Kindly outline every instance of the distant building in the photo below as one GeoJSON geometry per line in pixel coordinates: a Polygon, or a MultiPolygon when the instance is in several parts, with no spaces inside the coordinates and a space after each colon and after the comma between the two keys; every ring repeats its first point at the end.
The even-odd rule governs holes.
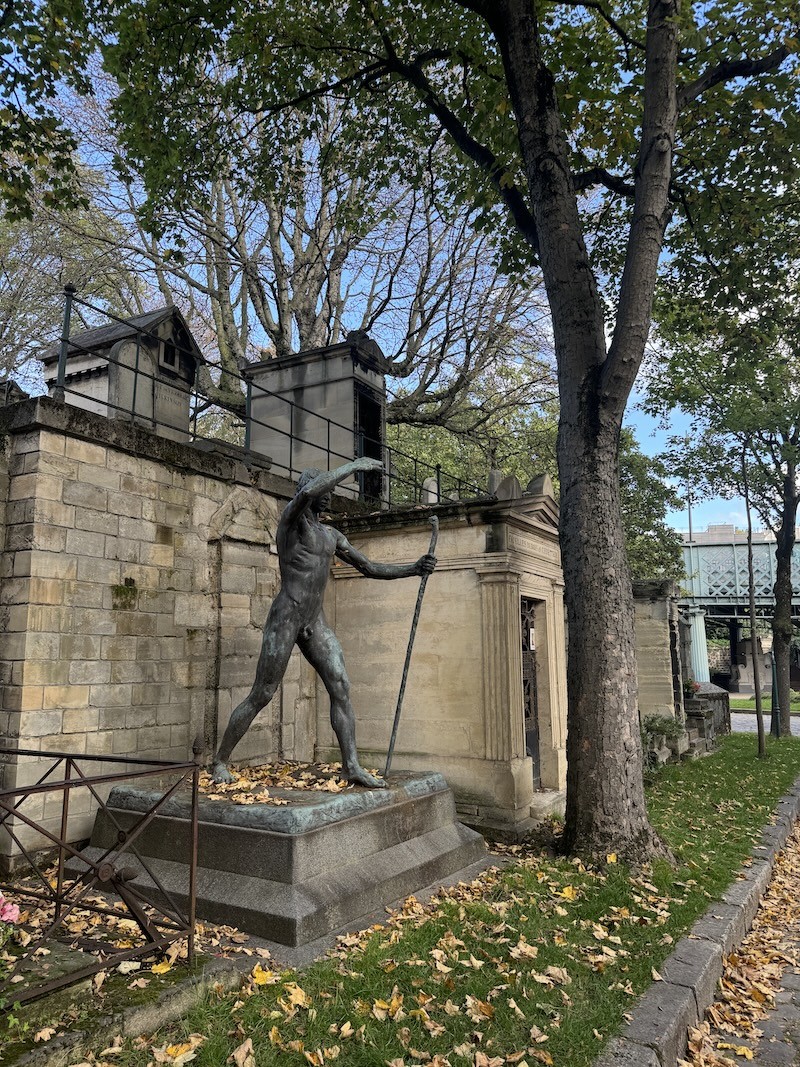
{"type": "MultiPolygon", "coordinates": [[[[717,679],[734,691],[752,692],[752,666],[747,644],[741,639],[741,627],[749,612],[749,587],[747,533],[731,524],[715,524],[702,531],[693,531],[690,541],[688,532],[682,531],[684,564],[687,577],[682,584],[683,594],[680,601],[683,618],[690,628],[691,668],[694,680],[701,683],[711,680],[706,635],[706,619],[728,624],[730,652],[727,662],[729,677],[717,679]]],[[[774,604],[774,586],[776,578],[776,539],[771,531],[758,530],[753,533],[753,564],[756,608],[760,617],[769,618],[774,604]]],[[[793,614],[800,619],[800,544],[795,546],[792,563],[793,614]]],[[[764,646],[765,666],[763,677],[769,678],[768,649],[764,646]]]]}

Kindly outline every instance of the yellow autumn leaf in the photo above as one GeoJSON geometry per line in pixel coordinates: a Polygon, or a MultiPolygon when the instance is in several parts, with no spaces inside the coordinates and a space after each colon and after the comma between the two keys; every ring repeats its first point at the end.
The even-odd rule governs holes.
{"type": "Polygon", "coordinates": [[[547,1052],[543,1050],[533,1050],[529,1053],[532,1058],[544,1064],[548,1067],[553,1067],[554,1062],[552,1056],[547,1052]]]}
{"type": "Polygon", "coordinates": [[[371,1009],[371,1013],[377,1020],[382,1021],[386,1019],[390,1010],[390,1006],[385,1000],[378,999],[373,1002],[371,1009]]]}
{"type": "Polygon", "coordinates": [[[151,972],[157,974],[165,974],[171,970],[172,966],[169,960],[164,960],[151,966],[151,972]]]}
{"type": "Polygon", "coordinates": [[[191,1051],[193,1046],[190,1042],[184,1042],[179,1044],[167,1046],[165,1053],[173,1059],[176,1059],[182,1056],[187,1052],[191,1051]]]}
{"type": "Polygon", "coordinates": [[[617,864],[617,853],[611,853],[606,855],[606,860],[607,864],[617,864]]]}
{"type": "Polygon", "coordinates": [[[390,1018],[394,1019],[403,1017],[402,1006],[404,998],[403,995],[397,992],[397,986],[393,991],[388,1010],[390,1018]]]}
{"type": "Polygon", "coordinates": [[[744,1058],[749,1061],[753,1060],[754,1056],[753,1052],[749,1047],[727,1042],[721,1042],[716,1045],[718,1050],[730,1050],[734,1051],[736,1055],[744,1058]]]}
{"type": "Polygon", "coordinates": [[[312,1003],[312,998],[298,985],[294,982],[285,984],[285,990],[288,994],[289,1004],[304,1008],[309,1008],[312,1003]]]}
{"type": "Polygon", "coordinates": [[[263,969],[260,963],[258,962],[251,973],[251,976],[255,984],[259,986],[265,985],[274,982],[276,977],[272,971],[263,969]]]}
{"type": "Polygon", "coordinates": [[[571,885],[567,885],[561,890],[560,896],[568,900],[575,900],[577,897],[577,892],[575,888],[571,885]]]}

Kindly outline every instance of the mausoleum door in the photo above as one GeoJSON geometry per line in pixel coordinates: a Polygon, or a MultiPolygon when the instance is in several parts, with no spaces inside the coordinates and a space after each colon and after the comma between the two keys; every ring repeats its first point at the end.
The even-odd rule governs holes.
{"type": "MultiPolygon", "coordinates": [[[[382,406],[376,394],[365,386],[357,385],[355,391],[355,426],[357,446],[356,454],[383,461],[383,447],[384,435],[382,406]]],[[[382,474],[378,472],[361,472],[357,475],[360,490],[359,495],[361,499],[379,501],[382,494],[382,474]]]]}
{"type": "Polygon", "coordinates": [[[526,754],[532,758],[533,766],[533,780],[534,788],[541,788],[541,772],[540,763],[536,667],[535,612],[536,602],[528,597],[521,597],[521,638],[522,660],[523,700],[526,754]]]}

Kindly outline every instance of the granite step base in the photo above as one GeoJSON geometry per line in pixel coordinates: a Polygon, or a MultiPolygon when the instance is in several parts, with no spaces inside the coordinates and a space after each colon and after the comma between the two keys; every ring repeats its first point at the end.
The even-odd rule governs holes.
{"type": "MultiPolygon", "coordinates": [[[[282,945],[297,947],[313,942],[434,883],[447,881],[487,856],[482,836],[457,821],[452,794],[441,774],[405,775],[394,777],[390,789],[378,791],[355,789],[342,796],[296,790],[270,791],[290,803],[281,807],[200,801],[196,906],[198,918],[233,926],[282,945]],[[292,811],[292,794],[303,793],[292,811]]],[[[187,899],[190,811],[187,797],[167,803],[135,840],[135,848],[166,891],[183,907],[187,899]]],[[[165,901],[137,857],[120,843],[151,805],[155,794],[127,787],[113,790],[106,812],[99,812],[86,857],[96,862],[102,858],[128,870],[130,883],[153,899],[165,901]]],[[[79,873],[78,861],[72,862],[71,873],[79,873]]]]}

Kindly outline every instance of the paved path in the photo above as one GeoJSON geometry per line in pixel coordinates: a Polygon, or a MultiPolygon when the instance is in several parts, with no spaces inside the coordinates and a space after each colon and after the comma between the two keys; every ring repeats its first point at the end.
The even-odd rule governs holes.
{"type": "MultiPolygon", "coordinates": [[[[733,732],[750,732],[755,733],[757,728],[756,723],[756,717],[755,713],[742,712],[731,712],[731,727],[733,732]]],[[[800,736],[800,716],[794,715],[791,718],[791,728],[793,736],[800,736]]],[[[765,730],[769,734],[770,719],[769,712],[764,717],[765,730]]]]}
{"type": "MultiPolygon", "coordinates": [[[[718,996],[699,1030],[694,1032],[687,1061],[693,1067],[716,1067],[723,1064],[751,1064],[755,1067],[799,1067],[800,1056],[800,834],[795,830],[775,868],[771,884],[749,934],[738,953],[734,954],[726,969],[718,996]]],[[[731,712],[731,727],[734,732],[756,732],[756,717],[754,713],[731,712]]],[[[792,734],[800,737],[800,717],[792,716],[792,734]]],[[[770,729],[768,713],[765,717],[765,728],[770,729]]]]}

